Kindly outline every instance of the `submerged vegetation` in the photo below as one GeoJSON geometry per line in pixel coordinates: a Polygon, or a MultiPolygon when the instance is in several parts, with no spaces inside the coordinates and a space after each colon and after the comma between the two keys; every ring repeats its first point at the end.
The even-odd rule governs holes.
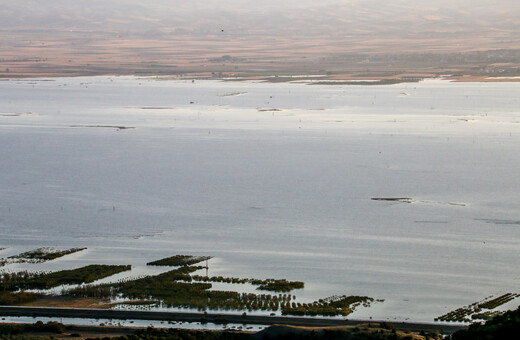
{"type": "Polygon", "coordinates": [[[289,292],[295,289],[300,289],[304,288],[304,283],[299,281],[288,281],[284,279],[277,280],[275,279],[269,279],[265,280],[258,282],[254,280],[250,283],[255,284],[260,284],[257,289],[260,290],[279,292],[289,292]]]}
{"type": "Polygon", "coordinates": [[[64,250],[60,250],[52,248],[39,248],[37,249],[22,253],[18,255],[10,256],[7,260],[5,259],[0,260],[0,264],[3,260],[4,263],[14,262],[15,263],[39,263],[53,260],[60,257],[81,251],[88,248],[73,248],[64,250]]]}
{"type": "Polygon", "coordinates": [[[462,322],[470,322],[476,320],[488,320],[504,313],[503,311],[492,310],[520,296],[520,294],[507,293],[495,298],[491,298],[491,297],[464,307],[459,308],[443,315],[435,319],[435,321],[462,322]]]}
{"type": "Polygon", "coordinates": [[[135,280],[108,285],[84,286],[68,290],[65,294],[78,297],[112,298],[116,296],[122,296],[131,299],[147,299],[151,297],[161,300],[165,306],[184,308],[195,308],[200,310],[213,309],[231,310],[235,309],[248,310],[278,310],[282,303],[290,303],[291,295],[281,295],[251,294],[228,291],[211,291],[211,283],[197,282],[191,282],[190,273],[201,268],[188,266],[169,271],[152,277],[148,276],[135,280]]]}
{"type": "Polygon", "coordinates": [[[520,296],[520,294],[516,294],[508,293],[494,299],[488,300],[480,304],[479,305],[480,308],[493,309],[510,301],[520,296]]]}
{"type": "Polygon", "coordinates": [[[89,265],[81,268],[70,270],[65,270],[56,272],[52,272],[33,279],[28,282],[29,288],[36,289],[47,289],[61,285],[68,284],[75,284],[90,283],[103,278],[131,269],[131,265],[89,265]]]}
{"type": "Polygon", "coordinates": [[[188,266],[196,264],[213,258],[209,256],[203,256],[181,255],[176,255],[171,257],[170,257],[151,262],[147,263],[147,265],[162,266],[188,266]]]}
{"type": "Polygon", "coordinates": [[[162,301],[163,305],[170,307],[183,308],[192,308],[200,310],[217,310],[280,311],[285,315],[321,315],[325,316],[348,315],[360,304],[367,306],[374,300],[368,297],[348,296],[336,296],[308,304],[296,302],[291,294],[266,294],[240,293],[233,291],[227,291],[211,290],[212,286],[210,282],[248,283],[259,285],[259,289],[277,289],[281,291],[296,287],[303,287],[303,282],[294,282],[270,279],[264,280],[215,277],[205,279],[201,276],[190,276],[191,273],[204,267],[185,266],[151,277],[149,276],[134,280],[112,284],[94,285],[87,285],[71,289],[64,292],[66,295],[78,297],[113,298],[118,296],[130,299],[146,300],[151,298],[162,301]]]}
{"type": "Polygon", "coordinates": [[[110,276],[120,272],[130,270],[132,266],[126,265],[91,265],[71,270],[65,270],[47,273],[43,272],[29,272],[25,271],[14,273],[4,273],[0,274],[0,290],[4,292],[11,292],[26,289],[47,289],[61,285],[68,284],[77,284],[90,283],[102,278],[110,276]]]}
{"type": "Polygon", "coordinates": [[[304,283],[300,281],[288,281],[284,279],[266,279],[242,278],[226,277],[218,276],[210,277],[197,275],[193,275],[192,279],[196,281],[209,282],[218,282],[236,284],[243,284],[248,283],[258,286],[257,290],[262,290],[276,292],[289,292],[295,289],[300,289],[304,288],[304,283]]]}
{"type": "Polygon", "coordinates": [[[321,299],[315,302],[308,304],[293,303],[289,306],[282,309],[282,315],[289,315],[314,316],[320,315],[327,316],[334,316],[339,315],[346,316],[353,312],[355,308],[361,304],[367,308],[375,299],[365,296],[347,296],[343,295],[341,296],[333,296],[326,299],[321,299]]]}
{"type": "MultiPolygon", "coordinates": [[[[15,273],[0,273],[0,303],[7,305],[25,304],[38,299],[42,295],[23,291],[29,289],[47,289],[63,285],[78,285],[62,290],[62,295],[76,298],[121,299],[130,301],[117,302],[121,305],[153,305],[160,304],[167,307],[184,308],[191,308],[199,310],[227,310],[279,312],[284,315],[328,316],[349,315],[358,305],[369,306],[373,299],[368,297],[356,296],[335,296],[310,303],[303,303],[296,301],[296,296],[287,294],[293,290],[305,288],[302,281],[289,281],[285,279],[263,279],[192,275],[196,271],[207,268],[207,266],[195,266],[194,264],[209,260],[209,256],[177,255],[148,263],[148,265],[173,266],[178,268],[153,276],[146,276],[135,279],[95,285],[89,284],[99,279],[132,269],[130,265],[92,265],[71,270],[63,270],[49,273],[24,271],[15,273]],[[260,291],[270,291],[278,294],[264,294],[213,289],[212,282],[239,284],[250,284],[260,291]]],[[[31,252],[31,256],[41,258],[40,253],[31,252]]]]}
{"type": "Polygon", "coordinates": [[[451,337],[452,340],[471,340],[498,339],[513,339],[518,338],[518,334],[520,334],[520,306],[516,310],[505,312],[504,314],[496,316],[484,324],[478,322],[471,325],[466,329],[455,332],[451,337]]]}

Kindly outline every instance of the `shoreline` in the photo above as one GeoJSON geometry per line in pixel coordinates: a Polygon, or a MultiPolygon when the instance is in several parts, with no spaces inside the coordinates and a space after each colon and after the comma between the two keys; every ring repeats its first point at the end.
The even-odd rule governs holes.
{"type": "MultiPolygon", "coordinates": [[[[417,152],[423,148],[434,154],[437,147],[440,155],[449,155],[451,150],[478,150],[477,155],[487,155],[485,152],[489,151],[489,164],[503,164],[509,161],[499,156],[495,159],[492,154],[503,155],[508,145],[514,145],[516,139],[515,126],[503,124],[516,119],[508,113],[516,108],[508,107],[507,112],[493,112],[493,105],[503,98],[504,103],[514,102],[506,97],[513,98],[517,87],[516,85],[484,86],[474,96],[471,91],[473,86],[450,86],[449,81],[425,81],[422,86],[417,85],[417,91],[412,90],[415,85],[401,85],[392,88],[380,88],[381,92],[388,92],[388,96],[382,97],[373,106],[371,104],[372,94],[362,94],[361,108],[370,114],[364,117],[357,113],[357,108],[352,110],[356,115],[350,115],[349,106],[357,103],[354,97],[357,93],[342,92],[343,90],[350,90],[345,87],[343,89],[334,89],[329,87],[310,88],[296,85],[283,85],[283,88],[291,87],[293,94],[280,91],[281,100],[267,106],[263,100],[269,100],[268,96],[273,93],[259,92],[270,86],[251,84],[230,84],[214,81],[191,85],[191,82],[179,81],[166,91],[168,97],[153,97],[149,101],[140,99],[128,107],[127,101],[117,101],[114,106],[102,111],[107,115],[91,115],[89,111],[83,112],[85,105],[75,111],[76,99],[85,96],[86,99],[96,93],[96,97],[103,97],[100,92],[113,92],[105,89],[119,91],[116,86],[109,85],[105,88],[101,86],[93,86],[99,82],[93,77],[93,85],[84,91],[80,82],[88,82],[86,79],[57,79],[56,83],[46,82],[45,86],[37,86],[32,90],[32,81],[14,81],[4,86],[8,94],[13,87],[12,94],[7,95],[14,100],[18,98],[28,98],[23,101],[30,102],[29,99],[36,97],[45,100],[48,96],[39,95],[52,90],[50,93],[63,93],[64,97],[71,95],[70,103],[64,101],[57,106],[66,108],[75,114],[59,114],[51,105],[51,109],[37,102],[34,104],[34,108],[25,109],[27,104],[21,101],[20,105],[12,105],[21,108],[7,112],[34,112],[33,115],[19,118],[5,118],[6,128],[4,130],[9,132],[5,137],[7,141],[27,140],[26,133],[56,131],[49,128],[59,127],[58,133],[48,134],[53,139],[47,143],[55,149],[54,140],[58,140],[63,133],[63,145],[69,145],[70,136],[85,138],[90,143],[103,133],[107,138],[117,138],[119,141],[120,137],[111,137],[117,133],[109,129],[62,129],[79,123],[88,123],[89,126],[137,126],[136,132],[123,135],[124,141],[151,140],[142,151],[158,150],[157,161],[160,157],[168,159],[173,146],[179,140],[199,141],[201,135],[205,140],[207,131],[203,131],[206,126],[213,130],[210,138],[218,135],[215,132],[224,131],[224,129],[234,128],[222,136],[229,138],[229,143],[235,143],[233,138],[239,137],[240,141],[258,143],[259,135],[268,141],[259,149],[258,155],[262,156],[259,151],[272,150],[287,143],[284,131],[284,137],[280,131],[289,127],[291,128],[291,143],[294,140],[295,147],[286,150],[282,155],[288,158],[291,162],[280,161],[279,164],[293,166],[298,163],[292,162],[296,150],[296,156],[303,150],[303,146],[311,146],[316,149],[316,159],[331,167],[338,164],[328,164],[326,159],[317,154],[324,151],[338,150],[333,145],[345,141],[345,145],[356,145],[354,152],[340,154],[350,161],[344,167],[356,175],[359,163],[357,152],[373,156],[360,165],[371,164],[373,159],[375,165],[387,165],[384,162],[394,167],[383,170],[392,176],[399,176],[395,173],[403,171],[403,178],[415,178],[411,169],[403,165],[407,165],[413,169],[425,169],[429,161],[417,163],[415,161],[408,163],[417,152]],[[233,111],[233,116],[229,116],[227,109],[222,111],[220,106],[213,106],[213,104],[229,103],[231,108],[237,107],[245,102],[249,105],[249,100],[253,104],[264,104],[259,109],[283,108],[287,111],[278,113],[255,113],[260,111],[251,104],[251,119],[243,114],[241,108],[233,111]],[[189,102],[192,98],[191,91],[199,90],[198,87],[203,87],[201,94],[212,94],[206,102],[190,107],[189,102]],[[245,87],[251,95],[240,97],[240,100],[225,100],[218,95],[223,93],[236,93],[238,87],[245,87]],[[342,109],[323,113],[309,110],[327,107],[330,102],[342,109]],[[449,107],[449,111],[433,111],[428,104],[439,100],[440,107],[449,107]],[[306,92],[317,92],[309,97],[321,100],[317,104],[308,104],[304,101],[306,92]],[[163,150],[156,144],[156,132],[160,132],[160,141],[174,141],[170,143],[160,143],[168,146],[163,150]],[[62,83],[77,83],[73,91],[58,88],[62,83]],[[258,134],[242,133],[243,127],[262,129],[258,134]],[[322,88],[324,91],[337,90],[337,97],[329,99],[330,95],[326,93],[322,95],[319,88],[322,88]],[[263,116],[269,121],[263,126],[255,122],[256,116],[263,116]],[[447,137],[433,140],[430,138],[436,131],[446,131],[440,136],[447,137]],[[158,119],[152,124],[147,121],[145,125],[138,122],[144,117],[158,119]],[[414,108],[412,116],[409,111],[400,112],[401,104],[414,108]],[[177,118],[201,119],[193,123],[173,120],[177,118]],[[400,145],[412,145],[408,141],[415,142],[413,153],[408,154],[408,148],[400,145]],[[299,118],[303,118],[304,135],[299,132],[299,118]],[[171,111],[160,111],[151,109],[156,107],[172,107],[171,111]],[[389,158],[399,160],[404,150],[403,161],[392,164],[389,158]],[[207,121],[205,117],[218,118],[217,123],[207,121]],[[389,112],[392,116],[377,116],[379,112],[389,112]],[[345,134],[347,137],[343,138],[343,131],[355,131],[355,134],[345,134]],[[487,105],[488,101],[480,101],[479,98],[489,96],[489,106],[487,105]],[[20,129],[18,134],[18,126],[35,128],[31,130],[20,129]],[[505,144],[500,144],[497,152],[492,152],[499,141],[505,144]],[[431,95],[428,92],[432,88],[440,90],[431,95]],[[177,130],[163,124],[162,118],[177,130]],[[196,116],[195,111],[203,112],[202,118],[196,116]],[[179,98],[172,97],[177,91],[182,94],[179,98]],[[329,130],[328,135],[319,128],[326,127],[329,130]],[[425,120],[419,120],[419,115],[424,113],[425,120]],[[318,137],[324,140],[317,143],[313,141],[318,137]],[[269,131],[268,137],[264,137],[264,130],[269,131]],[[332,119],[342,120],[342,122],[328,121],[332,119]],[[359,143],[359,136],[363,137],[363,143],[359,143]],[[248,87],[258,87],[258,92],[248,87]],[[453,98],[460,99],[460,106],[453,98]],[[160,127],[160,129],[152,130],[149,127],[160,127]],[[497,92],[489,91],[489,88],[495,88],[497,92]],[[296,114],[286,118],[285,114],[296,114]],[[231,123],[224,121],[232,117],[231,123]],[[183,109],[175,111],[174,106],[183,109]],[[242,120],[248,118],[247,125],[242,120]],[[410,93],[411,95],[407,96],[402,91],[410,93]],[[194,132],[193,127],[201,129],[194,132]],[[207,108],[201,105],[211,104],[207,108]],[[490,118],[485,114],[490,111],[490,118]],[[221,91],[221,85],[226,89],[221,91]],[[509,90],[503,92],[503,87],[509,90]],[[470,94],[469,99],[464,94],[470,94]],[[396,108],[391,108],[395,102],[396,108]],[[380,144],[390,144],[386,147],[380,144]],[[382,157],[378,151],[383,151],[382,157]],[[388,133],[395,133],[395,137],[388,133]],[[502,93],[511,94],[502,96],[502,93]],[[134,116],[127,113],[136,113],[134,116]],[[304,130],[308,128],[310,132],[304,130]],[[410,132],[414,134],[412,138],[410,132]]],[[[369,295],[387,300],[384,305],[374,307],[368,311],[360,310],[359,317],[367,319],[371,316],[379,320],[388,320],[387,315],[391,319],[400,318],[403,321],[432,321],[437,316],[482,299],[484,297],[509,292],[502,283],[495,286],[491,290],[488,285],[490,273],[494,278],[498,277],[506,282],[515,278],[509,278],[507,266],[497,266],[496,260],[503,248],[504,258],[511,258],[510,250],[514,245],[507,239],[508,231],[514,232],[514,213],[504,214],[503,219],[493,215],[493,210],[479,206],[479,216],[474,216],[468,211],[479,204],[472,197],[459,196],[458,191],[429,192],[429,188],[424,189],[427,194],[417,197],[413,193],[398,187],[397,188],[390,187],[387,194],[377,194],[378,196],[393,197],[394,192],[405,192],[395,197],[408,196],[421,200],[420,204],[412,204],[407,206],[396,205],[392,206],[384,202],[376,203],[359,199],[365,193],[361,191],[345,192],[343,187],[348,187],[350,179],[343,184],[339,177],[331,176],[321,182],[332,185],[326,187],[336,197],[345,197],[364,213],[376,210],[381,214],[386,211],[393,214],[398,209],[409,209],[415,215],[403,218],[396,214],[395,225],[392,217],[383,221],[375,221],[373,226],[369,230],[372,234],[368,235],[365,223],[357,223],[359,216],[353,213],[348,215],[331,209],[327,219],[319,223],[329,232],[322,239],[314,235],[309,236],[308,248],[302,248],[304,243],[292,245],[288,241],[279,246],[275,242],[272,247],[267,249],[263,245],[260,249],[248,244],[248,240],[243,235],[249,235],[246,227],[255,225],[260,214],[270,214],[271,205],[255,199],[246,205],[236,207],[237,216],[252,216],[250,220],[245,220],[248,224],[243,226],[243,235],[236,232],[238,228],[233,220],[228,226],[224,219],[221,227],[226,231],[223,237],[226,241],[222,247],[216,246],[211,251],[216,251],[219,258],[212,274],[239,273],[237,276],[253,275],[248,272],[262,273],[254,276],[270,277],[271,270],[276,270],[275,277],[281,277],[286,273],[294,278],[309,281],[313,286],[306,290],[302,302],[309,302],[322,297],[349,291],[364,293],[367,285],[371,285],[372,292],[369,295]],[[461,266],[454,267],[435,266],[430,268],[429,253],[423,250],[433,248],[432,255],[440,250],[465,255],[460,249],[468,245],[469,249],[485,253],[491,247],[497,251],[490,260],[484,257],[479,261],[485,270],[474,270],[462,265],[465,256],[459,257],[461,266]],[[423,233],[418,237],[401,240],[386,247],[388,238],[375,238],[373,235],[381,229],[384,236],[390,234],[404,234],[408,229],[423,233]],[[452,230],[455,226],[462,230],[458,235],[451,235],[448,242],[444,237],[435,234],[438,231],[452,230]],[[426,261],[417,263],[415,258],[404,264],[399,256],[395,256],[395,261],[389,255],[401,255],[405,251],[417,257],[417,260],[426,261]],[[470,277],[475,285],[471,291],[460,291],[460,283],[470,277]],[[360,247],[368,244],[381,246],[382,254],[372,254],[360,247]],[[314,251],[319,243],[335,245],[324,253],[314,251]],[[348,216],[342,220],[350,220],[349,218],[355,217],[348,225],[342,225],[338,217],[348,216]],[[505,236],[496,236],[493,233],[499,225],[505,236]],[[453,206],[449,202],[464,202],[469,207],[453,206]],[[235,242],[233,231],[236,234],[236,244],[241,246],[227,247],[227,242],[235,242]],[[423,283],[429,284],[432,277],[439,278],[435,280],[435,286],[422,286],[423,283]],[[395,267],[396,278],[384,272],[394,271],[395,267]],[[500,237],[503,237],[505,246],[499,246],[500,237]],[[369,280],[359,280],[357,275],[365,275],[360,278],[369,277],[369,280]],[[310,251],[302,255],[301,249],[310,251]],[[334,189],[339,186],[339,196],[334,189]],[[488,217],[488,218],[475,221],[476,218],[488,217]],[[474,237],[475,229],[480,232],[474,237]],[[321,270],[317,275],[313,270],[321,270]],[[443,218],[439,220],[439,211],[443,218]],[[265,268],[257,264],[266,264],[265,268]],[[461,214],[468,218],[461,219],[461,214]],[[465,228],[467,220],[467,237],[465,228]],[[387,287],[393,287],[391,292],[387,287]],[[245,258],[245,265],[241,261],[245,258]],[[348,248],[342,245],[348,244],[348,248]],[[428,238],[421,236],[428,235],[428,238]]],[[[205,222],[207,219],[197,218],[197,229],[194,228],[194,232],[186,232],[191,225],[173,228],[169,219],[162,225],[162,215],[153,215],[155,210],[150,210],[140,216],[151,218],[155,222],[153,226],[143,225],[139,218],[135,226],[129,221],[130,212],[124,209],[124,205],[143,203],[143,207],[162,208],[155,200],[144,199],[128,201],[127,195],[110,195],[109,197],[114,203],[102,200],[99,202],[91,202],[88,204],[69,204],[58,194],[62,193],[60,187],[48,190],[50,200],[53,194],[57,196],[55,203],[47,204],[47,196],[42,201],[41,206],[47,209],[44,212],[46,216],[55,217],[57,220],[25,219],[21,212],[32,213],[26,209],[22,190],[19,202],[9,202],[8,209],[4,210],[3,217],[10,222],[7,231],[12,224],[14,229],[6,237],[14,239],[23,237],[22,232],[29,232],[24,229],[17,231],[16,218],[24,220],[28,226],[41,227],[42,229],[48,225],[50,234],[42,236],[49,237],[49,242],[56,242],[54,239],[61,240],[56,229],[52,229],[53,223],[64,229],[69,224],[75,227],[77,219],[98,218],[103,220],[118,222],[120,220],[122,226],[128,224],[130,232],[125,230],[105,230],[104,223],[96,230],[95,222],[92,229],[93,237],[108,235],[107,241],[101,241],[84,256],[72,258],[63,262],[63,265],[77,266],[73,261],[79,260],[86,264],[97,263],[99,258],[117,262],[117,264],[125,263],[132,259],[132,264],[140,267],[132,275],[137,275],[144,267],[144,263],[153,258],[155,254],[167,255],[171,246],[179,250],[179,254],[195,248],[205,253],[209,241],[205,239],[206,235],[213,236],[212,229],[209,229],[204,223],[213,224],[213,221],[205,222]],[[136,241],[135,235],[152,235],[136,241]],[[142,253],[143,259],[134,259],[132,256],[142,253]],[[60,205],[65,205],[64,213],[60,205]],[[117,213],[113,207],[117,205],[117,213]]],[[[277,224],[273,223],[275,227],[265,227],[271,233],[268,240],[271,241],[271,236],[289,240],[295,231],[300,231],[300,235],[307,238],[305,230],[314,230],[315,220],[305,220],[301,216],[289,215],[291,223],[287,231],[282,231],[277,224]]],[[[128,82],[132,86],[130,94],[153,93],[163,85],[160,81],[150,80],[150,86],[137,87],[138,79],[121,78],[120,81],[114,80],[115,85],[128,82]]],[[[81,228],[77,228],[78,241],[72,242],[69,238],[64,238],[71,245],[77,246],[96,244],[89,236],[81,236],[81,228]]],[[[80,144],[85,154],[97,159],[97,155],[105,156],[103,153],[105,149],[96,145],[90,150],[90,144],[80,144]]],[[[445,168],[441,165],[428,170],[433,170],[431,173],[437,175],[447,183],[453,179],[459,180],[454,174],[444,178],[444,174],[449,168],[445,168]]],[[[495,197],[487,195],[489,201],[499,206],[503,199],[506,208],[508,194],[495,197]]],[[[126,176],[117,189],[127,193],[128,183],[136,182],[130,175],[127,181],[126,176]]],[[[27,179],[25,175],[17,177],[13,170],[12,177],[18,181],[13,182],[13,190],[18,188],[15,185],[27,179]]],[[[63,184],[66,179],[51,176],[51,183],[63,184]]],[[[36,169],[40,170],[44,175],[49,168],[44,161],[41,162],[41,171],[36,163],[36,169]]],[[[25,189],[27,197],[32,200],[34,189],[30,186],[25,189]]],[[[61,263],[45,265],[47,269],[60,269],[61,263]]],[[[256,159],[262,159],[251,152],[251,148],[244,149],[243,155],[255,155],[256,159]]],[[[85,196],[81,191],[68,194],[72,198],[85,196]]],[[[20,163],[19,174],[32,167],[20,163]]],[[[39,138],[34,140],[31,144],[36,146],[43,141],[45,145],[47,142],[39,138]]],[[[10,246],[27,241],[7,241],[6,246],[10,246]]],[[[9,249],[1,253],[8,255],[17,250],[9,249]]],[[[361,174],[372,174],[371,170],[359,170],[361,174]]],[[[14,149],[18,154],[23,155],[22,151],[28,152],[20,147],[19,149],[14,149]]],[[[59,154],[68,154],[68,148],[59,151],[59,154]]],[[[161,183],[157,183],[158,192],[162,193],[161,183]]],[[[164,163],[164,169],[170,169],[169,162],[164,163]]],[[[29,152],[32,158],[38,160],[37,155],[29,152]]],[[[459,183],[465,183],[462,177],[466,177],[464,173],[461,176],[459,183]]],[[[72,149],[72,159],[76,161],[76,155],[72,149]]],[[[453,157],[460,157],[457,151],[453,153],[453,157]]],[[[371,189],[368,183],[362,190],[371,189]]],[[[176,189],[173,185],[168,189],[175,192],[176,189]]],[[[465,165],[454,160],[453,164],[465,165]]],[[[319,206],[318,202],[313,202],[312,206],[319,206]]],[[[487,169],[482,174],[490,174],[487,169]]],[[[321,173],[313,178],[321,178],[321,173]]],[[[417,184],[423,175],[418,176],[417,184]]],[[[296,190],[301,190],[302,183],[296,190]]],[[[220,237],[215,229],[215,236],[220,237]]],[[[275,93],[275,101],[279,95],[275,93]]],[[[509,191],[503,189],[502,194],[509,191]]],[[[302,164],[307,160],[302,158],[302,164]]],[[[505,172],[503,178],[508,178],[505,172]]],[[[480,193],[480,188],[474,190],[480,193]]],[[[233,196],[228,201],[233,202],[233,196]]],[[[108,84],[108,80],[101,84],[108,84]]],[[[122,94],[128,93],[125,91],[121,91],[122,94]]],[[[321,211],[329,212],[324,208],[321,211]]],[[[394,217],[394,215],[381,215],[394,217]]],[[[75,187],[71,182],[70,187],[75,187]]],[[[500,187],[500,182],[495,187],[500,187]]],[[[76,230],[71,226],[71,231],[76,230]]],[[[310,209],[313,215],[316,213],[310,209]]],[[[302,209],[301,214],[306,212],[302,209]]],[[[31,160],[26,163],[31,164],[31,160]]],[[[507,169],[507,165],[502,168],[507,169]]]]}
{"type": "Polygon", "coordinates": [[[388,75],[376,73],[369,76],[347,73],[338,73],[323,75],[318,75],[313,73],[301,72],[289,72],[286,74],[273,72],[260,75],[249,75],[243,72],[233,73],[223,73],[218,76],[205,72],[197,72],[175,73],[170,74],[164,73],[150,73],[142,74],[130,71],[128,72],[94,72],[62,73],[57,72],[51,73],[46,73],[28,74],[24,73],[0,74],[0,81],[12,81],[30,79],[74,78],[83,77],[126,77],[168,79],[191,80],[215,80],[235,82],[250,81],[256,81],[268,83],[291,83],[295,82],[310,85],[369,85],[392,85],[402,83],[411,83],[423,81],[427,79],[444,80],[455,82],[476,83],[499,83],[506,82],[511,83],[520,82],[520,75],[515,75],[499,77],[490,75],[483,75],[461,74],[455,75],[445,74],[426,74],[414,71],[400,74],[388,75]]]}

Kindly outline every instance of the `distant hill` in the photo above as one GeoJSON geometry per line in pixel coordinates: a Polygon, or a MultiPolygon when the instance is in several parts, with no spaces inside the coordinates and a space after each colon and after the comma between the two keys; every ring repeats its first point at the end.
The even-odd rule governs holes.
{"type": "Polygon", "coordinates": [[[440,38],[446,39],[446,46],[453,39],[465,39],[459,43],[474,48],[514,47],[504,45],[503,40],[513,40],[517,48],[520,37],[520,2],[507,0],[459,0],[453,1],[443,0],[429,1],[387,0],[313,1],[308,0],[298,1],[204,0],[187,1],[179,0],[162,0],[147,2],[132,0],[55,0],[51,1],[25,0],[3,0],[0,12],[0,30],[77,30],[116,33],[182,34],[207,35],[222,33],[233,35],[296,36],[319,36],[343,38],[347,41],[357,38],[371,39],[384,37],[394,39],[395,43],[416,37],[426,40],[440,38]],[[484,38],[488,45],[474,45],[484,38]]]}
{"type": "MultiPolygon", "coordinates": [[[[520,2],[507,0],[415,0],[327,0],[319,1],[307,0],[263,1],[241,0],[158,0],[147,2],[132,0],[56,0],[50,1],[28,0],[4,0],[0,9],[0,68],[24,72],[30,67],[51,68],[59,64],[76,72],[95,64],[99,67],[93,73],[106,69],[115,70],[108,58],[125,69],[124,60],[129,61],[135,69],[137,63],[167,65],[189,71],[193,69],[202,70],[207,60],[231,54],[235,61],[248,59],[248,70],[266,69],[282,61],[294,64],[304,57],[315,63],[320,62],[320,58],[348,54],[454,53],[500,49],[520,49],[520,2]],[[38,64],[20,66],[21,60],[37,60],[38,64]]],[[[229,69],[209,68],[213,71],[229,71],[229,69]]],[[[234,64],[233,69],[245,69],[234,64]]]]}

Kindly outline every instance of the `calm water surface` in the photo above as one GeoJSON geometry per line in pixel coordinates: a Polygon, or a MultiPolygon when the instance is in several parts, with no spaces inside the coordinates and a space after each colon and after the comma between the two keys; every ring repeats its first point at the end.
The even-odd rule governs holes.
{"type": "MultiPolygon", "coordinates": [[[[386,301],[358,311],[351,317],[427,321],[448,311],[490,296],[509,292],[520,293],[520,175],[520,83],[454,83],[438,80],[388,86],[330,86],[295,84],[275,84],[202,80],[191,81],[125,77],[87,77],[0,81],[0,248],[0,258],[42,246],[68,247],[87,246],[89,250],[36,267],[40,269],[73,268],[87,263],[134,264],[133,276],[151,272],[144,264],[151,260],[176,254],[212,255],[209,274],[264,278],[273,277],[305,281],[307,288],[296,293],[301,301],[310,301],[336,294],[366,295],[386,301]],[[408,197],[411,203],[370,200],[379,197],[408,197]]],[[[29,265],[11,265],[7,269],[34,268],[29,265]]]]}

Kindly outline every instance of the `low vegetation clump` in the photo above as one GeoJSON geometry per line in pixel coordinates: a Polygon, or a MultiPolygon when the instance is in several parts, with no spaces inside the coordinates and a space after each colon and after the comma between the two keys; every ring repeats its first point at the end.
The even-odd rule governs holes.
{"type": "Polygon", "coordinates": [[[242,284],[249,283],[251,279],[243,278],[227,277],[219,276],[215,276],[211,277],[198,275],[192,275],[192,279],[195,281],[208,282],[218,282],[236,284],[242,284]]]}
{"type": "MultiPolygon", "coordinates": [[[[299,281],[288,281],[284,279],[279,280],[273,279],[268,279],[262,281],[257,289],[262,290],[278,292],[289,292],[295,289],[304,289],[304,283],[299,281]]],[[[254,280],[252,283],[255,284],[254,280]]]]}
{"type": "Polygon", "coordinates": [[[355,308],[360,305],[367,307],[374,301],[374,299],[366,296],[347,296],[344,295],[340,296],[333,296],[326,299],[321,299],[312,303],[293,303],[282,307],[282,315],[316,316],[319,315],[326,316],[338,316],[336,315],[346,316],[352,313],[355,308]]]}
{"type": "Polygon", "coordinates": [[[73,248],[65,250],[59,250],[52,248],[39,248],[21,254],[9,257],[9,259],[15,260],[15,262],[22,262],[39,263],[49,261],[63,256],[81,251],[87,248],[73,248]]]}
{"type": "Polygon", "coordinates": [[[494,299],[486,301],[486,302],[479,304],[479,308],[493,309],[506,303],[520,296],[520,294],[516,294],[508,293],[494,299]]]}
{"type": "Polygon", "coordinates": [[[48,289],[57,286],[67,284],[75,284],[90,283],[103,278],[132,269],[130,265],[90,265],[72,270],[64,270],[45,274],[28,282],[28,288],[35,289],[48,289]]]}
{"type": "Polygon", "coordinates": [[[203,256],[181,255],[176,255],[174,256],[147,263],[147,265],[162,266],[190,266],[212,258],[209,256],[203,256]]]}
{"type": "Polygon", "coordinates": [[[470,316],[474,313],[480,311],[474,309],[470,307],[462,307],[452,311],[451,311],[445,314],[434,319],[436,321],[460,322],[469,322],[471,321],[470,316]]]}
{"type": "Polygon", "coordinates": [[[243,278],[226,277],[218,276],[209,277],[205,276],[197,275],[193,275],[192,279],[196,281],[207,282],[219,282],[237,284],[243,284],[248,283],[258,286],[257,290],[262,290],[276,292],[289,292],[295,289],[300,289],[304,288],[304,283],[300,281],[288,281],[284,279],[265,279],[243,278]]]}

